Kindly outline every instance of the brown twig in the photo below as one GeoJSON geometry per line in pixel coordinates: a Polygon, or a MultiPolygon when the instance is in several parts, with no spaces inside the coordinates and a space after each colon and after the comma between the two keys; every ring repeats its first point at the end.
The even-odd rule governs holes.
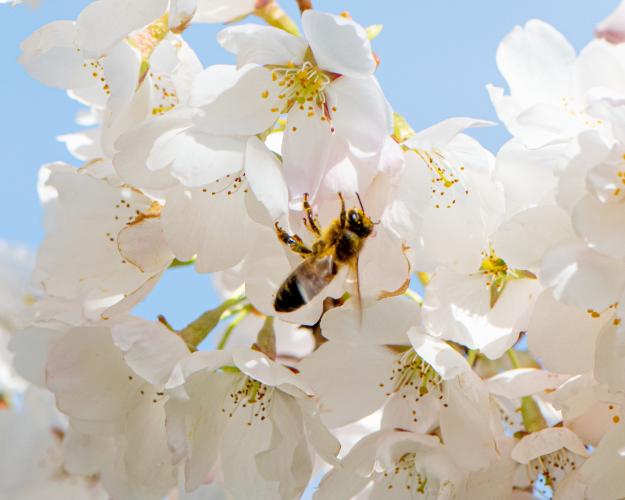
{"type": "Polygon", "coordinates": [[[311,9],[313,8],[312,4],[312,0],[297,0],[297,3],[299,7],[301,13],[302,13],[306,10],[311,9]]]}

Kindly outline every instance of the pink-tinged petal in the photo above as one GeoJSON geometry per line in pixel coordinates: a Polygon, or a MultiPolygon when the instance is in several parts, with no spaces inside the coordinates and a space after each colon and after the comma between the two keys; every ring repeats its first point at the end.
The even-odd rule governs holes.
{"type": "Polygon", "coordinates": [[[13,358],[12,362],[16,372],[30,383],[40,387],[45,387],[46,383],[46,378],[45,373],[47,360],[50,352],[54,346],[64,335],[60,332],[55,330],[33,327],[19,331],[11,335],[9,345],[9,349],[13,354],[13,358]]]}
{"type": "Polygon", "coordinates": [[[167,9],[168,0],[134,0],[130,2],[123,0],[98,0],[88,5],[80,14],[76,22],[80,47],[91,57],[96,57],[101,55],[113,45],[127,36],[133,31],[140,29],[154,21],[164,14],[167,9]]]}
{"type": "Polygon", "coordinates": [[[222,0],[197,0],[197,7],[193,18],[193,22],[204,23],[226,23],[237,19],[253,12],[255,8],[257,0],[229,0],[225,2],[222,0]]]}
{"type": "Polygon", "coordinates": [[[585,308],[591,308],[597,311],[602,311],[612,304],[617,302],[625,286],[625,263],[599,253],[582,244],[575,243],[561,246],[551,251],[545,256],[540,273],[540,279],[544,286],[552,288],[555,298],[565,303],[585,308]]]}
{"type": "Polygon", "coordinates": [[[609,391],[621,395],[625,390],[625,368],[623,361],[625,350],[625,346],[623,345],[622,334],[613,322],[608,322],[604,326],[598,337],[596,348],[595,363],[595,369],[594,373],[597,381],[607,385],[609,391]]]}
{"type": "Polygon", "coordinates": [[[303,380],[283,365],[270,360],[267,356],[260,352],[250,349],[242,348],[234,351],[232,355],[234,364],[244,374],[269,386],[278,387],[282,385],[288,385],[300,388],[303,392],[312,393],[303,380]]]}
{"type": "Polygon", "coordinates": [[[154,384],[163,384],[167,382],[176,364],[190,354],[183,340],[175,333],[171,331],[159,322],[149,321],[137,318],[130,318],[127,320],[113,326],[111,331],[115,345],[123,351],[126,362],[130,368],[147,381],[154,384]]]}
{"type": "Polygon", "coordinates": [[[119,252],[128,262],[136,266],[143,272],[151,274],[159,273],[168,267],[174,257],[167,244],[159,218],[146,218],[134,224],[127,226],[119,232],[117,241],[119,252]]]}
{"type": "Polygon", "coordinates": [[[344,17],[320,12],[312,9],[304,12],[302,16],[302,24],[304,33],[320,68],[330,72],[348,76],[362,77],[373,74],[376,64],[366,32],[362,27],[353,21],[344,17]]]}
{"type": "Polygon", "coordinates": [[[580,472],[586,483],[590,485],[587,498],[600,499],[623,498],[625,494],[625,476],[622,471],[625,464],[625,455],[622,451],[625,447],[625,424],[621,423],[615,426],[606,433],[591,456],[581,468],[580,472]]]}
{"type": "Polygon", "coordinates": [[[270,65],[287,66],[293,64],[299,66],[303,61],[308,45],[304,39],[293,35],[283,30],[268,26],[263,26],[252,24],[247,24],[229,27],[218,33],[217,39],[223,48],[237,56],[237,67],[250,63],[261,65],[270,65]]]}
{"type": "Polygon", "coordinates": [[[323,176],[326,170],[334,140],[331,126],[327,120],[322,120],[323,115],[317,110],[301,109],[296,105],[289,111],[282,149],[285,178],[290,191],[291,199],[296,201],[301,199],[306,192],[312,197],[316,194],[323,176]]]}
{"type": "Polygon", "coordinates": [[[221,411],[228,392],[232,390],[238,378],[230,374],[203,372],[195,375],[186,382],[185,387],[189,399],[185,400],[170,398],[165,407],[167,415],[166,426],[170,446],[176,458],[185,458],[185,486],[188,491],[193,491],[207,479],[218,458],[222,437],[228,422],[228,416],[221,411]]]}
{"type": "Polygon", "coordinates": [[[348,424],[372,413],[383,405],[390,388],[379,387],[389,381],[397,355],[384,347],[366,343],[360,345],[336,341],[328,341],[316,351],[301,362],[298,367],[302,376],[313,389],[320,402],[320,415],[325,424],[332,428],[348,424]]]}
{"type": "Polygon", "coordinates": [[[177,188],[170,192],[161,216],[164,233],[170,247],[178,259],[185,261],[197,256],[195,269],[199,272],[212,272],[227,269],[239,263],[245,256],[253,243],[255,233],[254,224],[246,215],[245,194],[243,189],[233,188],[230,183],[222,182],[212,184],[202,189],[192,189],[177,188]]]}
{"type": "Polygon", "coordinates": [[[380,151],[386,138],[392,131],[392,111],[376,79],[372,76],[366,78],[344,77],[339,78],[330,84],[325,90],[328,101],[332,124],[338,136],[345,139],[351,147],[363,154],[374,154],[380,151]]]}
{"type": "Polygon", "coordinates": [[[314,454],[308,444],[303,423],[301,408],[295,399],[277,390],[272,397],[272,406],[270,418],[272,423],[271,442],[268,449],[256,455],[255,459],[258,471],[266,482],[279,484],[279,498],[300,498],[305,489],[312,475],[314,454]]]}
{"type": "Polygon", "coordinates": [[[285,181],[282,167],[275,154],[271,151],[256,137],[251,137],[247,143],[245,157],[245,171],[247,180],[257,200],[261,202],[274,220],[287,215],[289,210],[289,195],[287,185],[285,181]]]}
{"type": "Polygon", "coordinates": [[[342,307],[332,309],[325,313],[322,319],[321,327],[324,337],[330,340],[358,343],[364,341],[382,345],[404,345],[408,343],[407,332],[412,326],[419,323],[420,311],[417,303],[405,297],[394,297],[374,302],[367,307],[363,308],[361,313],[354,308],[350,301],[342,307]]]}
{"type": "Polygon", "coordinates": [[[486,382],[489,392],[496,395],[503,396],[509,399],[515,399],[540,393],[544,391],[556,389],[569,379],[569,376],[533,368],[520,368],[503,372],[490,378],[486,382]]]}
{"type": "Polygon", "coordinates": [[[436,338],[418,331],[415,326],[408,331],[408,336],[415,351],[421,358],[433,367],[444,380],[448,380],[457,377],[470,369],[466,359],[461,355],[447,343],[436,338]]]}
{"type": "Polygon", "coordinates": [[[131,409],[137,404],[140,397],[140,389],[145,383],[125,363],[118,348],[114,346],[109,329],[101,328],[78,328],[70,330],[54,347],[50,353],[46,371],[47,385],[55,394],[58,408],[72,418],[106,422],[124,418],[131,409]]]}
{"type": "Polygon", "coordinates": [[[279,483],[275,481],[268,481],[264,479],[259,470],[257,463],[257,456],[270,448],[273,425],[269,417],[262,421],[258,418],[252,419],[252,424],[248,425],[250,421],[249,413],[245,411],[235,411],[230,419],[223,433],[220,456],[226,498],[244,499],[263,498],[282,498],[279,492],[279,483]]]}
{"type": "Polygon", "coordinates": [[[76,47],[76,27],[73,21],[56,21],[40,28],[21,43],[22,54],[20,56],[19,61],[31,76],[47,85],[67,89],[79,88],[92,86],[95,82],[90,72],[82,66],[85,64],[84,56],[76,47]]]}
{"type": "Polygon", "coordinates": [[[172,176],[178,179],[183,186],[190,187],[199,187],[208,185],[223,177],[238,172],[243,169],[245,154],[246,141],[244,137],[230,136],[218,136],[205,133],[195,125],[172,136],[157,141],[148,158],[148,168],[156,162],[168,164],[172,176]]]}
{"type": "Polygon", "coordinates": [[[125,425],[125,430],[128,437],[127,448],[124,455],[124,465],[130,478],[142,484],[148,484],[151,489],[164,492],[168,491],[176,485],[177,469],[172,463],[172,455],[168,446],[167,435],[165,430],[166,416],[164,409],[164,398],[156,403],[151,399],[143,398],[137,406],[130,413],[125,425]]]}
{"type": "Polygon", "coordinates": [[[217,135],[252,135],[263,132],[270,127],[279,116],[281,106],[279,97],[280,89],[272,79],[271,70],[255,65],[250,64],[238,69],[234,66],[220,65],[212,66],[203,71],[195,80],[190,97],[190,105],[199,107],[203,113],[195,119],[195,123],[206,133],[217,135]]]}
{"type": "Polygon", "coordinates": [[[153,148],[156,144],[174,134],[178,133],[191,125],[190,119],[186,115],[181,116],[173,112],[156,120],[149,121],[121,135],[115,143],[116,152],[113,158],[114,167],[120,178],[134,186],[151,189],[163,189],[174,186],[177,182],[171,175],[167,168],[168,164],[161,162],[155,165],[148,165],[148,159],[153,148]]]}
{"type": "Polygon", "coordinates": [[[408,138],[404,143],[409,148],[429,150],[446,146],[454,137],[467,129],[487,127],[497,125],[493,122],[484,120],[465,117],[455,117],[440,122],[408,138]]]}
{"type": "Polygon", "coordinates": [[[523,437],[517,444],[512,451],[512,458],[518,462],[525,464],[536,458],[555,452],[563,448],[565,448],[582,457],[588,457],[589,454],[580,439],[571,430],[564,428],[547,428],[523,437]]]}
{"type": "MultiPolygon", "coordinates": [[[[217,350],[215,351],[197,351],[190,354],[180,360],[173,370],[171,375],[166,384],[166,388],[171,392],[181,387],[194,375],[199,372],[213,372],[225,366],[229,366],[233,364],[232,352],[223,350],[217,350]]],[[[175,395],[188,400],[189,395],[183,392],[175,395]]]]}
{"type": "Polygon", "coordinates": [[[625,2],[621,1],[614,11],[611,12],[608,17],[607,17],[598,24],[595,30],[595,35],[599,38],[605,38],[609,43],[618,44],[625,42],[625,2]]]}
{"type": "Polygon", "coordinates": [[[527,329],[528,335],[528,347],[531,353],[539,358],[547,369],[561,373],[583,373],[591,370],[594,364],[594,355],[597,336],[606,319],[607,314],[602,317],[595,318],[584,309],[562,303],[555,300],[551,291],[546,290],[538,298],[530,319],[527,329]]]}
{"type": "Polygon", "coordinates": [[[468,369],[454,379],[447,382],[447,405],[443,404],[440,413],[440,423],[442,438],[449,448],[454,460],[466,470],[475,471],[485,468],[497,455],[493,433],[489,417],[490,413],[490,402],[489,395],[484,382],[473,370],[468,369]]]}

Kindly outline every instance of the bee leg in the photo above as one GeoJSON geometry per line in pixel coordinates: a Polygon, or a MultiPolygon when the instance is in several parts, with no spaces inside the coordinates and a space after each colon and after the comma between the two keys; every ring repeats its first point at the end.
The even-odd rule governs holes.
{"type": "Polygon", "coordinates": [[[317,236],[321,236],[321,230],[319,222],[317,217],[313,215],[312,207],[309,202],[309,197],[308,193],[305,193],[304,196],[303,206],[306,216],[304,219],[304,224],[311,232],[317,236]]]}
{"type": "Polygon", "coordinates": [[[291,250],[296,253],[303,257],[307,256],[313,252],[305,245],[300,237],[296,235],[291,235],[282,228],[281,228],[277,222],[275,224],[275,230],[278,237],[284,244],[288,245],[291,250]]]}
{"type": "Polygon", "coordinates": [[[345,203],[342,193],[338,192],[340,193],[337,193],[340,200],[341,207],[340,212],[340,216],[339,218],[342,229],[346,226],[347,218],[346,212],[345,203]]]}

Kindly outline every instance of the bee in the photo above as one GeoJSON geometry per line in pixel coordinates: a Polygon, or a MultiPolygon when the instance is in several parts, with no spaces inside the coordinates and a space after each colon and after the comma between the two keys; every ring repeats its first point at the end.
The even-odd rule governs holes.
{"type": "Polygon", "coordinates": [[[291,235],[280,227],[276,221],[275,227],[278,238],[294,252],[302,256],[305,260],[295,268],[278,289],[273,306],[277,312],[292,312],[307,304],[332,282],[341,267],[347,265],[358,274],[358,257],[367,239],[373,231],[375,223],[365,213],[359,196],[360,209],[356,208],[346,210],[343,197],[339,192],[341,206],[339,218],[334,219],[325,229],[320,227],[317,217],[313,215],[308,199],[308,195],[304,195],[305,226],[315,235],[316,239],[310,248],[306,246],[301,238],[295,234],[291,235]]]}

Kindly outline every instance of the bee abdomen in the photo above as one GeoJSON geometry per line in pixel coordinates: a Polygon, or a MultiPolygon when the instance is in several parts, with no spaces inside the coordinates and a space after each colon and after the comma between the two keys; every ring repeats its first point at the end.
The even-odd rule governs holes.
{"type": "Polygon", "coordinates": [[[306,301],[302,295],[298,283],[297,275],[291,274],[282,284],[277,293],[274,303],[274,307],[277,312],[291,312],[301,307],[306,304],[306,301]]]}
{"type": "Polygon", "coordinates": [[[277,312],[292,312],[306,304],[319,294],[333,279],[339,270],[332,255],[328,255],[322,258],[312,257],[307,259],[298,266],[287,278],[278,290],[274,303],[274,307],[277,312]]]}

